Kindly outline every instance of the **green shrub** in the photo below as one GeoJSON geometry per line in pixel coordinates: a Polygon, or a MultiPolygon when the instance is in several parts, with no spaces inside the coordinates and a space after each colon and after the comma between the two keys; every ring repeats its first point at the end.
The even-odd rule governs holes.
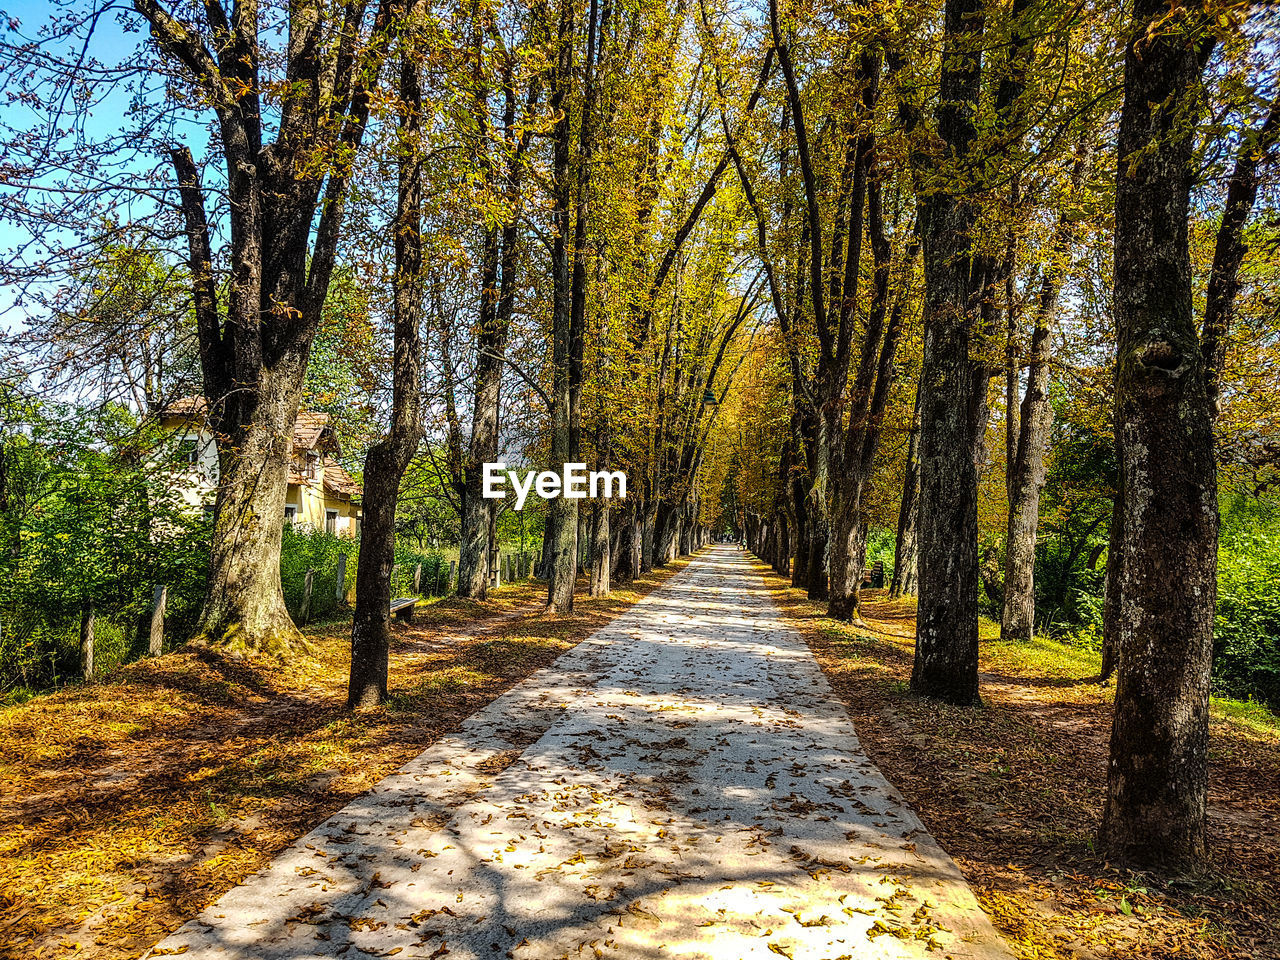
{"type": "Polygon", "coordinates": [[[341,607],[337,594],[336,572],[339,553],[347,555],[346,573],[343,593],[344,597],[354,588],[359,546],[358,541],[319,530],[286,524],[282,538],[281,561],[281,577],[286,606],[296,621],[301,615],[307,570],[314,570],[309,622],[330,616],[341,607]]]}
{"type": "Polygon", "coordinates": [[[0,516],[0,692],[18,688],[47,689],[79,675],[79,634],[82,605],[88,600],[95,608],[95,669],[100,673],[145,651],[143,624],[149,620],[154,585],[167,585],[166,636],[170,642],[183,642],[195,626],[207,585],[210,523],[204,513],[187,508],[168,484],[162,465],[164,442],[140,429],[126,409],[110,407],[86,410],[64,405],[26,406],[15,419],[24,429],[0,435],[6,509],[0,516]]]}
{"type": "Polygon", "coordinates": [[[1258,699],[1273,706],[1280,705],[1280,591],[1275,590],[1280,578],[1280,511],[1272,503],[1252,498],[1239,497],[1223,501],[1218,564],[1219,573],[1214,658],[1214,691],[1242,699],[1258,699]]]}
{"type": "Polygon", "coordinates": [[[441,595],[449,591],[450,586],[448,582],[449,566],[442,553],[437,550],[422,551],[398,540],[395,552],[395,560],[396,568],[393,575],[392,596],[413,596],[413,577],[416,566],[421,563],[422,570],[419,594],[424,596],[431,595],[441,595]]]}

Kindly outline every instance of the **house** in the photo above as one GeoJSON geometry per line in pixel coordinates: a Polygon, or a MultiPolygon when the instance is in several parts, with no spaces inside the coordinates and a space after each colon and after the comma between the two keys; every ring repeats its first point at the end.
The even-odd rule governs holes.
{"type": "MultiPolygon", "coordinates": [[[[285,517],[291,523],[354,538],[360,531],[362,488],[336,460],[342,452],[327,413],[299,411],[295,425],[289,459],[285,517]]],[[[172,473],[183,500],[196,509],[212,505],[218,483],[219,465],[214,437],[205,419],[206,404],[203,397],[185,397],[163,408],[157,416],[161,426],[176,433],[179,453],[178,464],[172,473]]]]}

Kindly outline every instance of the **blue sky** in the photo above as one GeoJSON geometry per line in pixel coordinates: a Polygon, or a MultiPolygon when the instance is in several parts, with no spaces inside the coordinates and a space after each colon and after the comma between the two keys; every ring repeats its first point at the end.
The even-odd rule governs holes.
{"type": "MultiPolygon", "coordinates": [[[[90,8],[86,0],[61,0],[57,4],[32,0],[0,0],[0,33],[8,44],[37,38],[41,28],[49,22],[50,14],[65,10],[83,12],[90,8]],[[16,20],[17,30],[11,29],[16,20]]],[[[124,90],[103,90],[85,115],[82,126],[85,138],[89,143],[121,134],[126,128],[130,94],[124,90]]],[[[143,32],[126,32],[119,23],[119,13],[111,12],[99,19],[88,50],[89,54],[110,67],[129,55],[146,39],[143,32]]],[[[29,240],[27,232],[11,222],[0,218],[0,256],[9,258],[15,246],[29,240]]],[[[0,288],[0,328],[11,329],[22,322],[25,314],[12,308],[15,291],[0,288]]],[[[10,103],[5,106],[4,123],[17,128],[24,126],[21,106],[10,103]]],[[[38,117],[31,111],[29,122],[34,123],[38,117]]]]}

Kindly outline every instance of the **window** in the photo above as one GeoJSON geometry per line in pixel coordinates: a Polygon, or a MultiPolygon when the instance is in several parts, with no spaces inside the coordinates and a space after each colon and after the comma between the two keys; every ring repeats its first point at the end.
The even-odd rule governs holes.
{"type": "Polygon", "coordinates": [[[316,479],[318,474],[320,458],[318,454],[310,452],[307,456],[307,464],[306,475],[308,479],[316,479]]]}
{"type": "Polygon", "coordinates": [[[337,534],[337,529],[338,511],[334,510],[326,509],[325,514],[325,529],[328,534],[337,534]]]}
{"type": "Polygon", "coordinates": [[[296,522],[297,514],[297,505],[285,505],[285,518],[286,522],[292,524],[296,522]]]}
{"type": "Polygon", "coordinates": [[[196,439],[184,439],[179,442],[178,453],[179,462],[192,466],[198,465],[199,456],[198,445],[196,439]]]}

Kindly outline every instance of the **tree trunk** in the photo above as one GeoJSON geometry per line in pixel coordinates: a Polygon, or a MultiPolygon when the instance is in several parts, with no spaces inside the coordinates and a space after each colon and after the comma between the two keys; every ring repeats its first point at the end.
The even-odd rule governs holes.
{"type": "Polygon", "coordinates": [[[627,541],[629,556],[629,581],[633,581],[641,576],[642,570],[643,535],[642,507],[637,503],[632,510],[629,522],[629,534],[627,541]]]}
{"type": "Polygon", "coordinates": [[[1002,624],[1002,638],[1009,640],[1029,640],[1033,634],[1035,617],[1034,572],[1040,496],[1045,480],[1044,459],[1052,418],[1052,408],[1049,401],[1049,348],[1050,331],[1047,322],[1038,321],[1033,337],[1028,381],[1021,405],[1017,450],[1011,471],[1002,624]]]}
{"type": "MultiPolygon", "coordinates": [[[[838,463],[840,468],[832,474],[832,529],[828,617],[859,624],[860,593],[866,553],[867,526],[862,517],[862,495],[872,479],[885,411],[895,378],[894,362],[902,328],[906,277],[890,310],[892,247],[885,231],[880,178],[876,170],[868,170],[870,182],[867,194],[868,229],[875,263],[872,304],[862,340],[861,353],[849,400],[849,418],[838,463]]],[[[915,260],[919,243],[910,243],[907,258],[908,268],[915,260]]]]}
{"type": "MultiPolygon", "coordinates": [[[[978,646],[977,457],[986,419],[986,370],[970,351],[975,329],[980,278],[975,285],[971,237],[977,212],[960,185],[931,194],[924,202],[925,291],[921,413],[921,488],[919,526],[919,594],[916,647],[911,686],[914,692],[963,706],[978,702],[978,646]]],[[[938,126],[948,157],[963,160],[976,136],[973,118],[981,88],[981,59],[974,47],[982,41],[982,4],[977,0],[947,0],[938,126]]]]}
{"type": "MultiPolygon", "coordinates": [[[[565,104],[573,68],[574,29],[571,5],[562,4],[560,32],[560,60],[551,98],[552,111],[560,113],[554,131],[553,162],[555,205],[552,215],[555,231],[552,247],[553,292],[552,297],[552,398],[550,460],[553,468],[573,461],[571,410],[572,393],[571,368],[573,258],[570,243],[574,223],[570,169],[571,115],[565,104]]],[[[547,610],[566,614],[572,610],[576,565],[578,500],[561,496],[550,500],[548,507],[548,538],[549,550],[547,610]]]]}
{"type": "Polygon", "coordinates": [[[1119,660],[1119,637],[1120,589],[1123,548],[1123,504],[1117,480],[1117,492],[1114,499],[1108,539],[1108,553],[1104,593],[1103,624],[1103,639],[1099,683],[1104,683],[1112,677],[1119,660]]]}
{"type": "Polygon", "coordinates": [[[351,661],[347,709],[379,706],[387,698],[390,627],[391,574],[395,551],[395,521],[401,480],[422,438],[420,404],[423,243],[421,229],[422,185],[421,129],[422,95],[419,71],[421,0],[404,0],[406,46],[400,62],[398,135],[402,152],[398,166],[398,202],[394,228],[395,265],[393,307],[392,409],[388,435],[368,449],[364,473],[364,506],[352,628],[351,661]]]}
{"type": "MultiPolygon", "coordinates": [[[[585,335],[586,267],[585,237],[591,177],[596,95],[598,8],[596,0],[589,1],[582,99],[577,142],[578,162],[576,185],[570,169],[571,135],[571,113],[565,102],[574,75],[573,56],[576,32],[572,4],[563,3],[559,33],[560,48],[553,89],[553,113],[560,113],[554,128],[553,171],[555,202],[552,217],[556,230],[552,252],[553,274],[553,367],[551,460],[556,465],[577,462],[580,444],[582,357],[585,335]]],[[[547,608],[558,613],[571,612],[578,564],[579,500],[562,496],[550,501],[555,525],[547,608]]]]}
{"type": "Polygon", "coordinates": [[[655,524],[655,542],[653,566],[660,568],[674,558],[675,554],[674,542],[676,537],[677,515],[677,509],[664,502],[659,503],[656,511],[655,524]]]}
{"type": "Polygon", "coordinates": [[[1193,314],[1193,287],[1188,241],[1189,192],[1195,176],[1194,146],[1201,73],[1211,47],[1202,24],[1166,20],[1169,8],[1158,0],[1137,0],[1125,67],[1124,97],[1119,130],[1115,228],[1116,418],[1122,485],[1119,665],[1105,807],[1098,841],[1106,856],[1142,867],[1195,871],[1205,866],[1209,686],[1216,590],[1217,492],[1208,372],[1193,314]]]}
{"type": "Polygon", "coordinates": [[[607,501],[597,501],[592,510],[592,543],[591,572],[589,584],[589,595],[595,597],[608,596],[611,590],[610,575],[612,563],[610,529],[610,511],[607,501]]]}
{"type": "Polygon", "coordinates": [[[625,507],[610,517],[611,543],[611,569],[610,573],[611,587],[630,582],[632,576],[630,568],[631,552],[631,529],[630,510],[625,507]]]}
{"type": "Polygon", "coordinates": [[[807,534],[808,554],[806,567],[807,595],[810,600],[827,601],[829,594],[828,554],[830,528],[826,505],[820,495],[811,492],[808,503],[807,534]]]}
{"type": "Polygon", "coordinates": [[[656,536],[657,505],[646,501],[642,511],[640,569],[642,573],[649,573],[654,567],[654,560],[656,536]]]}
{"type": "Polygon", "coordinates": [[[785,513],[779,510],[775,514],[776,522],[779,532],[771,559],[772,568],[779,576],[787,576],[789,572],[790,548],[791,533],[788,519],[785,513]]]}
{"type": "Polygon", "coordinates": [[[548,509],[536,572],[537,577],[549,580],[552,558],[554,535],[551,513],[548,509]]]}
{"type": "MultiPolygon", "coordinates": [[[[1028,378],[1018,417],[1020,427],[1013,430],[1011,457],[1007,460],[1009,509],[1006,536],[1007,543],[1002,622],[1002,637],[1007,640],[1029,640],[1033,634],[1035,617],[1034,574],[1040,495],[1045,482],[1044,455],[1047,448],[1053,412],[1049,397],[1051,339],[1074,232],[1070,216],[1063,210],[1051,241],[1051,262],[1046,266],[1038,299],[1028,361],[1028,378]]],[[[1078,190],[1092,154],[1088,144],[1081,145],[1070,176],[1072,196],[1078,190]]],[[[1016,389],[1017,369],[1010,350],[1013,383],[1016,389]]]]}
{"type": "Polygon", "coordinates": [[[94,635],[95,615],[92,600],[87,599],[82,602],[82,612],[79,639],[80,667],[82,679],[89,681],[93,679],[95,670],[94,655],[94,635]]]}
{"type": "Polygon", "coordinates": [[[310,647],[293,623],[284,603],[280,574],[280,560],[291,438],[301,397],[303,365],[300,359],[294,364],[261,371],[256,387],[233,406],[240,408],[240,416],[227,416],[219,444],[220,476],[212,535],[209,586],[195,640],[225,647],[230,650],[282,656],[310,647]]]}
{"type": "MultiPolygon", "coordinates": [[[[489,580],[488,557],[490,501],[482,498],[482,460],[476,461],[473,457],[466,471],[465,488],[461,500],[460,534],[459,545],[459,568],[457,590],[458,596],[482,600],[486,598],[489,580]]],[[[473,450],[475,441],[473,431],[473,450]]]]}
{"type": "Polygon", "coordinates": [[[890,588],[890,596],[896,598],[915,592],[917,556],[917,524],[920,487],[919,474],[920,394],[917,390],[907,448],[903,488],[895,544],[894,570],[890,588]]]}
{"type": "Polygon", "coordinates": [[[217,112],[220,151],[228,174],[225,194],[230,242],[226,280],[220,283],[213,260],[204,189],[189,149],[179,146],[170,150],[184,219],[207,419],[217,441],[220,473],[212,539],[209,589],[195,639],[239,650],[284,654],[303,643],[285,608],[278,573],[288,461],[304,375],[332,275],[354,157],[359,154],[373,97],[367,79],[379,76],[394,0],[381,0],[369,34],[338,45],[320,41],[324,17],[300,17],[290,24],[286,69],[291,77],[327,77],[329,90],[342,92],[331,101],[321,98],[325,83],[301,83],[285,109],[275,112],[276,141],[264,144],[258,34],[263,27],[253,7],[226,25],[216,62],[200,41],[202,31],[155,4],[135,3],[163,57],[203,89],[228,91],[217,112]],[[338,156],[328,168],[316,158],[338,156]]]}
{"type": "Polygon", "coordinates": [[[858,617],[860,588],[865,552],[864,524],[861,520],[859,506],[862,492],[853,484],[845,484],[856,488],[844,491],[832,504],[833,519],[830,546],[830,591],[827,616],[847,622],[860,622],[858,617]]]}
{"type": "Polygon", "coordinates": [[[809,579],[808,567],[809,557],[808,526],[808,499],[803,480],[797,477],[790,486],[796,527],[794,535],[795,547],[791,578],[792,588],[807,590],[809,579]]]}

